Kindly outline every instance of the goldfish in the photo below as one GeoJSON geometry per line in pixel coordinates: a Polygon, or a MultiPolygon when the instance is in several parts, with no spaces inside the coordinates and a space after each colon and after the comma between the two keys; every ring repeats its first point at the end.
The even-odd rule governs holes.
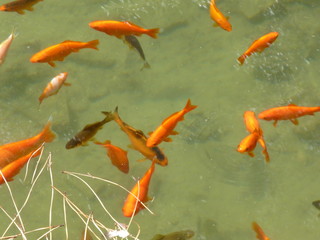
{"type": "Polygon", "coordinates": [[[14,32],[12,32],[7,39],[3,41],[0,45],[0,65],[4,63],[5,59],[12,42],[15,37],[14,32]]]}
{"type": "Polygon", "coordinates": [[[190,99],[188,99],[187,103],[184,108],[180,111],[174,113],[165,119],[162,123],[154,132],[150,133],[150,136],[147,141],[146,144],[147,147],[152,147],[156,146],[162,142],[163,141],[167,141],[169,142],[173,140],[167,136],[171,135],[175,135],[179,133],[173,130],[176,126],[178,122],[184,120],[184,115],[197,107],[196,105],[192,105],[190,99]]]}
{"type": "Polygon", "coordinates": [[[241,153],[245,153],[247,152],[249,156],[254,157],[254,155],[253,150],[255,149],[257,142],[260,137],[257,133],[250,133],[249,135],[242,140],[238,146],[237,151],[241,153]]]}
{"type": "Polygon", "coordinates": [[[138,151],[148,159],[154,161],[158,164],[162,166],[167,166],[168,162],[168,160],[160,148],[156,147],[151,147],[151,148],[146,146],[147,138],[143,132],[143,131],[135,129],[124,122],[121,119],[118,113],[118,106],[113,113],[104,112],[107,116],[108,114],[110,119],[111,117],[120,127],[122,131],[126,133],[129,138],[131,142],[131,147],[136,150],[138,151]]]}
{"type": "Polygon", "coordinates": [[[103,125],[112,120],[110,117],[108,112],[101,112],[107,116],[101,121],[86,125],[85,127],[72,138],[68,141],[65,147],[67,149],[75,148],[76,147],[81,145],[83,146],[87,145],[87,142],[93,139],[93,138],[100,129],[102,129],[103,125]]]}
{"type": "Polygon", "coordinates": [[[260,136],[259,137],[258,141],[261,146],[263,149],[262,153],[265,155],[265,159],[267,163],[268,162],[270,161],[269,153],[268,153],[266,144],[263,136],[263,132],[257,119],[254,112],[250,111],[246,111],[244,114],[244,120],[247,130],[251,133],[256,133],[260,136]]]}
{"type": "Polygon", "coordinates": [[[217,26],[219,26],[223,29],[230,32],[232,29],[232,25],[229,23],[228,18],[229,17],[225,17],[217,7],[216,8],[215,0],[211,0],[210,5],[210,9],[209,7],[211,19],[216,22],[217,26]]]}
{"type": "Polygon", "coordinates": [[[185,230],[181,231],[175,232],[168,234],[164,235],[160,234],[155,235],[151,240],[186,240],[192,238],[194,236],[194,232],[191,230],[185,230]]]}
{"type": "Polygon", "coordinates": [[[16,142],[10,143],[0,146],[0,169],[4,168],[7,165],[18,159],[23,156],[37,149],[44,143],[52,142],[55,138],[55,133],[51,131],[51,126],[52,124],[50,119],[41,132],[33,137],[23,140],[16,142]]]}
{"type": "Polygon", "coordinates": [[[261,227],[255,222],[253,222],[252,225],[253,230],[256,232],[256,238],[260,240],[270,240],[270,238],[266,236],[261,227]]]}
{"type": "Polygon", "coordinates": [[[71,84],[65,82],[67,78],[68,74],[67,72],[64,72],[59,74],[50,81],[45,88],[39,98],[40,105],[42,103],[43,99],[53,95],[57,94],[60,89],[63,86],[61,85],[70,86],[71,84]]]}
{"type": "Polygon", "coordinates": [[[40,155],[41,151],[39,150],[35,152],[30,152],[30,153],[26,155],[21,157],[14,161],[10,163],[1,169],[1,171],[3,175],[4,176],[0,175],[0,185],[6,182],[4,180],[3,178],[4,177],[7,182],[13,181],[14,180],[13,177],[17,175],[20,171],[30,159],[36,157],[40,155]]]}
{"type": "Polygon", "coordinates": [[[130,48],[135,48],[138,52],[140,56],[144,61],[144,65],[141,70],[144,68],[150,68],[150,66],[148,62],[147,62],[142,48],[140,43],[137,38],[133,35],[126,35],[125,38],[125,42],[127,42],[130,48]]]}
{"type": "Polygon", "coordinates": [[[56,66],[54,62],[52,61],[63,61],[65,57],[72,53],[73,52],[77,52],[81,49],[85,48],[89,48],[93,49],[98,50],[97,45],[99,44],[99,40],[93,40],[88,42],[84,42],[67,40],[57,44],[46,48],[35,54],[30,58],[30,62],[35,63],[43,63],[47,62],[50,66],[54,67],[56,66]]]}
{"type": "Polygon", "coordinates": [[[267,34],[254,41],[251,45],[238,59],[239,63],[242,65],[247,57],[251,55],[256,52],[257,52],[261,53],[264,49],[270,46],[277,38],[279,34],[278,32],[271,32],[267,34]]]}
{"type": "Polygon", "coordinates": [[[320,106],[314,107],[308,107],[298,106],[294,104],[290,104],[286,106],[272,108],[264,111],[259,114],[258,118],[269,121],[274,120],[274,121],[273,125],[276,126],[278,120],[290,120],[294,125],[298,125],[299,123],[297,119],[299,117],[307,115],[314,115],[314,113],[320,111],[320,106]]]}
{"type": "Polygon", "coordinates": [[[145,208],[144,207],[140,202],[144,203],[148,201],[149,200],[148,193],[149,184],[153,173],[155,168],[155,162],[153,161],[150,168],[149,168],[145,174],[135,185],[128,195],[125,201],[124,205],[122,209],[123,215],[126,217],[131,217],[136,214],[141,210],[145,208]],[[136,199],[138,197],[139,201],[136,199]]]}
{"type": "Polygon", "coordinates": [[[93,21],[89,23],[89,26],[94,29],[98,31],[100,31],[112,36],[116,36],[118,38],[123,38],[123,36],[130,35],[134,35],[139,36],[143,34],[146,34],[153,38],[157,38],[157,35],[159,31],[159,28],[149,29],[145,29],[128,21],[122,21],[124,22],[119,21],[107,20],[102,20],[100,21],[93,21]]]}
{"type": "Polygon", "coordinates": [[[111,141],[107,140],[103,143],[97,142],[94,143],[96,144],[104,146],[107,150],[107,154],[111,161],[114,166],[115,166],[121,171],[125,173],[128,173],[129,171],[129,162],[127,156],[127,151],[125,151],[119,147],[115,146],[111,144],[111,141]]]}
{"type": "Polygon", "coordinates": [[[24,10],[34,11],[33,10],[33,5],[34,5],[39,2],[44,0],[17,0],[5,4],[1,6],[0,7],[0,11],[7,11],[12,12],[14,11],[18,13],[19,14],[24,14],[24,10]]]}

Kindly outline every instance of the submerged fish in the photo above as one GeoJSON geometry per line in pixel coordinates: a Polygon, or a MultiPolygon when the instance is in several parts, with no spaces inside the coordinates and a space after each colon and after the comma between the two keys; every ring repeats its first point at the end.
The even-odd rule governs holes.
{"type": "Polygon", "coordinates": [[[109,35],[115,36],[118,38],[122,38],[123,36],[130,35],[134,35],[139,36],[143,34],[146,34],[153,38],[157,38],[157,35],[159,31],[159,28],[149,29],[145,29],[128,21],[122,21],[124,22],[119,21],[107,20],[103,20],[99,21],[94,21],[89,23],[89,26],[94,29],[105,33],[109,35]]]}
{"type": "Polygon", "coordinates": [[[6,40],[3,41],[0,45],[0,65],[4,63],[6,56],[13,40],[15,38],[14,31],[13,31],[6,40]]]}
{"type": "Polygon", "coordinates": [[[314,107],[310,107],[298,106],[294,104],[290,104],[287,106],[277,107],[266,110],[262,112],[258,115],[258,118],[269,121],[274,120],[274,121],[273,125],[276,126],[278,120],[290,120],[294,125],[298,125],[299,122],[298,122],[297,118],[300,117],[307,115],[314,115],[315,112],[319,112],[320,110],[320,106],[314,107]]]}
{"type": "Polygon", "coordinates": [[[73,52],[77,52],[81,49],[85,48],[89,48],[93,49],[98,50],[97,45],[99,44],[99,40],[93,40],[88,42],[84,42],[67,40],[57,44],[46,48],[35,54],[30,58],[30,62],[35,63],[43,63],[47,62],[50,66],[55,67],[55,65],[54,61],[63,61],[65,57],[72,53],[73,52]]]}
{"type": "Polygon", "coordinates": [[[254,157],[254,153],[253,152],[260,137],[257,133],[250,133],[249,135],[242,140],[238,146],[237,151],[241,153],[248,153],[249,156],[254,157]]]}
{"type": "Polygon", "coordinates": [[[118,113],[118,107],[116,107],[115,111],[112,113],[108,112],[104,112],[108,117],[113,119],[120,127],[122,131],[126,133],[129,138],[131,142],[131,147],[136,150],[138,151],[148,159],[153,160],[158,164],[162,166],[166,166],[168,164],[168,160],[160,148],[156,147],[152,147],[150,148],[146,146],[147,137],[145,135],[141,130],[138,130],[130,126],[121,120],[121,119],[118,113]]]}
{"type": "Polygon", "coordinates": [[[194,232],[191,230],[185,230],[181,231],[175,232],[168,234],[164,235],[160,234],[155,235],[151,240],[184,240],[192,238],[194,236],[194,232]]]}
{"type": "Polygon", "coordinates": [[[17,0],[5,4],[1,6],[0,7],[0,11],[8,11],[12,12],[14,11],[18,13],[19,14],[24,14],[24,10],[33,11],[33,5],[34,5],[39,2],[44,0],[17,0]]]}
{"type": "Polygon", "coordinates": [[[7,165],[18,159],[23,156],[30,153],[30,152],[34,151],[40,147],[43,143],[47,142],[51,142],[54,140],[55,136],[51,129],[52,124],[50,119],[41,132],[33,137],[23,140],[16,142],[10,143],[0,146],[0,169],[4,168],[7,165]]]}
{"type": "Polygon", "coordinates": [[[242,65],[247,57],[251,55],[256,52],[260,52],[260,53],[266,48],[270,46],[277,38],[279,34],[278,32],[271,32],[267,34],[254,41],[248,49],[238,58],[238,62],[242,65]]]}
{"type": "Polygon", "coordinates": [[[144,65],[141,70],[144,68],[150,68],[150,66],[148,62],[147,62],[142,48],[140,43],[137,38],[133,35],[126,35],[125,38],[125,42],[127,42],[130,48],[135,48],[138,52],[140,55],[140,56],[144,61],[144,65]]]}
{"type": "Polygon", "coordinates": [[[110,117],[108,112],[103,112],[106,116],[102,121],[86,125],[86,126],[71,139],[68,141],[65,147],[67,148],[65,149],[70,149],[81,145],[83,146],[87,144],[88,141],[93,139],[93,138],[100,129],[102,129],[103,125],[112,120],[114,119],[110,118],[110,117]]]}
{"type": "Polygon", "coordinates": [[[270,240],[270,238],[266,236],[266,235],[263,231],[261,227],[255,222],[252,223],[252,228],[255,232],[256,234],[256,238],[260,240],[270,240]]]}
{"type": "Polygon", "coordinates": [[[217,7],[215,3],[215,0],[211,0],[209,9],[210,11],[210,13],[211,19],[215,21],[217,25],[218,26],[219,26],[223,29],[227,31],[231,31],[232,29],[232,27],[228,20],[228,17],[225,17],[217,7]]]}

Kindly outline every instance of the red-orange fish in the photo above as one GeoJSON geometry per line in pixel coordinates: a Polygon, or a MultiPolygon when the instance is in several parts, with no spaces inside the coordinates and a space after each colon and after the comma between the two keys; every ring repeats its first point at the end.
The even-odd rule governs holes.
{"type": "Polygon", "coordinates": [[[298,106],[294,104],[290,104],[287,106],[277,107],[266,110],[262,112],[258,115],[258,118],[263,119],[268,121],[273,120],[275,120],[274,121],[273,125],[276,126],[278,120],[290,120],[293,124],[298,125],[298,121],[297,118],[302,116],[309,115],[314,115],[314,113],[320,111],[320,106],[316,107],[308,107],[298,106]]]}
{"type": "Polygon", "coordinates": [[[210,15],[212,20],[216,22],[217,26],[219,26],[223,29],[227,31],[231,31],[232,29],[232,27],[228,20],[228,17],[225,17],[217,7],[216,8],[215,0],[211,0],[209,9],[210,11],[210,15]]]}
{"type": "Polygon", "coordinates": [[[4,179],[8,182],[15,180],[12,178],[17,175],[24,166],[30,159],[39,155],[40,155],[41,151],[39,149],[36,153],[32,152],[12,162],[1,169],[3,176],[0,174],[0,185],[4,183],[5,182],[4,179]]]}
{"type": "Polygon", "coordinates": [[[238,146],[237,151],[241,153],[248,153],[249,156],[254,157],[254,153],[253,152],[260,137],[257,133],[250,133],[249,135],[242,140],[238,146]]]}
{"type": "Polygon", "coordinates": [[[151,134],[146,143],[147,148],[148,147],[153,147],[159,144],[163,141],[168,141],[168,142],[172,141],[171,138],[168,138],[169,135],[175,135],[179,133],[173,130],[176,126],[178,122],[184,120],[184,115],[197,107],[196,105],[192,105],[190,100],[189,98],[186,105],[181,111],[174,113],[164,120],[160,126],[153,132],[151,134]]]}
{"type": "Polygon", "coordinates": [[[146,34],[153,38],[157,38],[157,35],[159,31],[159,28],[149,29],[145,29],[128,21],[122,21],[124,22],[119,21],[107,20],[103,20],[99,21],[94,21],[89,23],[89,26],[94,29],[105,33],[109,35],[115,36],[118,38],[122,38],[125,36],[130,35],[134,35],[139,36],[143,34],[146,34]]]}
{"type": "Polygon", "coordinates": [[[51,130],[51,122],[49,119],[49,121],[45,126],[41,132],[35,136],[21,141],[10,143],[0,146],[0,169],[4,168],[7,165],[20,158],[20,157],[24,156],[37,149],[44,143],[53,141],[55,137],[55,135],[51,130]]]}
{"type": "Polygon", "coordinates": [[[242,65],[247,57],[251,55],[256,52],[257,52],[261,53],[264,49],[270,46],[277,38],[279,34],[278,32],[271,32],[267,34],[254,41],[251,45],[238,59],[239,63],[242,65]]]}
{"type": "Polygon", "coordinates": [[[263,149],[263,151],[262,151],[265,156],[266,163],[267,162],[271,161],[270,160],[265,141],[263,136],[263,132],[257,119],[254,112],[250,111],[246,111],[244,114],[244,120],[247,130],[251,133],[256,133],[260,136],[259,137],[258,141],[263,149]]]}
{"type": "Polygon", "coordinates": [[[260,240],[270,240],[270,238],[266,236],[266,235],[263,231],[261,227],[255,222],[252,223],[252,228],[255,232],[256,234],[256,238],[260,240]]]}
{"type": "Polygon", "coordinates": [[[88,42],[84,42],[67,40],[55,45],[51,46],[35,54],[30,58],[30,62],[35,63],[42,63],[47,62],[50,66],[55,67],[55,63],[52,61],[63,61],[65,57],[72,53],[73,52],[77,52],[81,49],[85,48],[89,48],[98,50],[97,45],[99,44],[99,40],[93,40],[88,42]]]}
{"type": "Polygon", "coordinates": [[[155,162],[153,161],[150,168],[148,170],[145,174],[138,182],[133,188],[131,191],[131,194],[129,193],[122,209],[123,215],[127,217],[131,217],[136,214],[141,210],[145,208],[144,207],[140,202],[144,203],[148,201],[149,200],[148,193],[149,184],[153,173],[155,168],[155,162]],[[139,201],[133,196],[135,196],[141,201],[139,201]],[[136,211],[135,209],[136,206],[136,211]]]}
{"type": "Polygon", "coordinates": [[[70,86],[71,84],[65,82],[67,78],[68,74],[67,72],[63,72],[54,77],[47,85],[40,96],[39,99],[40,105],[43,100],[43,99],[53,95],[57,94],[60,89],[63,86],[61,85],[70,86]]]}
{"type": "Polygon", "coordinates": [[[7,11],[12,12],[14,11],[18,13],[19,14],[24,14],[24,10],[34,11],[33,10],[33,5],[34,5],[39,2],[44,0],[17,0],[5,4],[1,6],[0,7],[0,11],[7,11]]]}
{"type": "Polygon", "coordinates": [[[128,173],[129,171],[129,162],[127,156],[127,151],[124,150],[116,146],[112,145],[110,141],[108,140],[107,139],[104,143],[96,142],[95,141],[96,144],[104,146],[107,150],[107,154],[109,157],[113,165],[115,166],[121,171],[125,173],[128,173]]]}

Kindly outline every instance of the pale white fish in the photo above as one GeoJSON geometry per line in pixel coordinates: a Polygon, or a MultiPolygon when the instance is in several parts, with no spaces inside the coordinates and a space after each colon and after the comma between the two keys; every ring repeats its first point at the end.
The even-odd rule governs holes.
{"type": "Polygon", "coordinates": [[[14,34],[14,30],[13,30],[9,37],[0,44],[0,65],[4,63],[7,53],[11,44],[13,40],[17,35],[14,34]]]}

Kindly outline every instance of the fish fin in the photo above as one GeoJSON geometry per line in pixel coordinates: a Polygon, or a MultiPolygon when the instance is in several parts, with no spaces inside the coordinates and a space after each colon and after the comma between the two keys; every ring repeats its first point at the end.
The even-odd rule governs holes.
{"type": "Polygon", "coordinates": [[[170,133],[170,135],[178,135],[180,133],[178,132],[174,130],[173,129],[170,133]]]}
{"type": "Polygon", "coordinates": [[[294,125],[298,125],[299,123],[299,121],[298,120],[294,118],[295,119],[290,119],[290,120],[294,125]]]}
{"type": "Polygon", "coordinates": [[[192,106],[191,101],[189,98],[188,100],[185,107],[184,108],[185,113],[187,113],[196,108],[197,108],[197,105],[193,105],[192,106]]]}
{"type": "Polygon", "coordinates": [[[213,25],[213,27],[220,27],[218,23],[215,22],[213,25]]]}
{"type": "Polygon", "coordinates": [[[149,132],[148,133],[148,134],[150,137],[153,133],[153,131],[149,132]]]}
{"type": "Polygon", "coordinates": [[[166,236],[161,234],[156,234],[151,240],[161,240],[166,236]]]}
{"type": "Polygon", "coordinates": [[[274,127],[276,127],[277,123],[278,120],[275,120],[273,124],[274,127]]]}
{"type": "Polygon", "coordinates": [[[106,123],[110,121],[114,120],[114,114],[111,112],[102,111],[102,113],[106,116],[104,121],[106,121],[106,123]]]}
{"type": "Polygon", "coordinates": [[[26,10],[33,11],[35,9],[31,6],[29,7],[27,7],[26,10]]]}
{"type": "Polygon", "coordinates": [[[66,86],[71,86],[73,84],[66,82],[64,82],[63,85],[66,86]]]}
{"type": "Polygon", "coordinates": [[[243,54],[244,55],[242,55],[237,59],[240,65],[243,65],[245,60],[247,56],[243,54]]]}
{"type": "Polygon", "coordinates": [[[17,13],[22,15],[26,13],[22,10],[16,10],[17,13]]]}
{"type": "Polygon", "coordinates": [[[141,158],[143,159],[138,159],[137,162],[143,162],[149,159],[145,158],[141,158]]]}
{"type": "Polygon", "coordinates": [[[252,223],[252,228],[255,232],[256,234],[256,238],[261,239],[259,240],[268,239],[266,236],[263,231],[261,227],[255,222],[252,223]]]}
{"type": "Polygon", "coordinates": [[[55,67],[57,65],[55,63],[51,61],[52,62],[48,62],[48,63],[50,66],[55,67]]]}
{"type": "Polygon", "coordinates": [[[156,39],[157,37],[158,32],[159,34],[160,29],[159,28],[155,28],[153,29],[149,29],[147,33],[149,36],[156,39]]]}
{"type": "Polygon", "coordinates": [[[261,152],[263,153],[265,157],[265,160],[268,164],[270,161],[270,159],[267,149],[265,149],[261,152]]]}
{"type": "Polygon", "coordinates": [[[253,152],[248,152],[248,154],[250,157],[254,157],[255,156],[253,152]]]}
{"type": "Polygon", "coordinates": [[[94,143],[98,145],[102,145],[111,144],[111,141],[109,140],[105,140],[104,142],[94,141],[94,143]]]}
{"type": "Polygon", "coordinates": [[[52,123],[51,117],[50,117],[47,124],[46,124],[41,133],[40,133],[42,138],[44,142],[51,142],[55,139],[56,135],[51,129],[52,123]]]}
{"type": "Polygon", "coordinates": [[[147,61],[145,61],[143,67],[140,69],[141,71],[146,68],[146,69],[150,69],[151,67],[147,61]]]}
{"type": "Polygon", "coordinates": [[[87,44],[88,48],[92,48],[93,49],[98,50],[97,45],[99,44],[99,40],[97,39],[95,40],[94,40],[87,42],[87,44]]]}
{"type": "Polygon", "coordinates": [[[134,149],[133,145],[131,144],[130,144],[126,146],[129,147],[127,148],[134,149]]]}
{"type": "Polygon", "coordinates": [[[168,142],[172,142],[173,141],[172,138],[166,137],[168,138],[164,138],[163,141],[168,142]]]}
{"type": "Polygon", "coordinates": [[[298,106],[296,104],[290,103],[292,104],[288,104],[288,106],[298,106]]]}

